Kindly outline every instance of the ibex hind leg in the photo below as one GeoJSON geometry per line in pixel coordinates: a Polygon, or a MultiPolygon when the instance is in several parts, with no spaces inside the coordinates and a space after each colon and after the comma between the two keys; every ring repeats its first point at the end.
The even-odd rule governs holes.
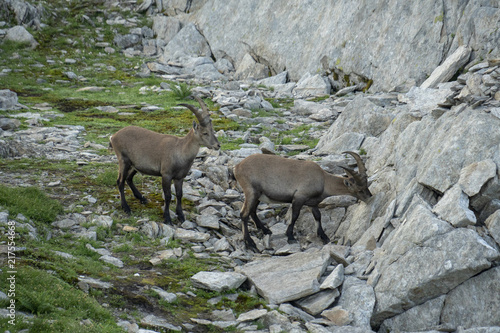
{"type": "Polygon", "coordinates": [[[147,199],[140,193],[133,182],[133,178],[137,172],[135,169],[130,171],[126,181],[128,185],[132,191],[135,197],[135,198],[139,199],[142,204],[146,204],[147,203],[147,199]]]}
{"type": "Polygon", "coordinates": [[[321,220],[321,215],[320,211],[318,207],[312,207],[312,212],[313,216],[317,223],[317,232],[318,238],[319,236],[325,245],[331,241],[324,231],[322,227],[321,220]]]}
{"type": "Polygon", "coordinates": [[[264,234],[272,234],[271,230],[265,226],[265,225],[258,217],[256,212],[257,208],[259,202],[257,200],[257,202],[253,208],[250,213],[250,215],[256,226],[258,228],[263,231],[264,234]]]}
{"type": "MultiPolygon", "coordinates": [[[[255,193],[251,192],[245,192],[245,199],[240,215],[243,222],[242,228],[243,234],[243,238],[247,249],[252,250],[256,252],[257,248],[255,243],[251,237],[248,228],[249,216],[254,213],[257,207],[258,203],[258,197],[255,193]]],[[[261,221],[259,220],[261,226],[263,226],[261,221]]],[[[255,225],[258,225],[257,221],[255,225]]]]}
{"type": "Polygon", "coordinates": [[[246,217],[242,216],[243,226],[242,225],[243,231],[243,237],[246,249],[255,252],[259,252],[255,243],[251,237],[248,230],[248,225],[249,219],[248,214],[246,217]]]}
{"type": "Polygon", "coordinates": [[[292,216],[291,221],[287,229],[286,234],[288,239],[288,243],[290,244],[295,243],[297,242],[294,236],[294,226],[299,216],[300,212],[305,200],[294,199],[292,203],[292,216]]]}

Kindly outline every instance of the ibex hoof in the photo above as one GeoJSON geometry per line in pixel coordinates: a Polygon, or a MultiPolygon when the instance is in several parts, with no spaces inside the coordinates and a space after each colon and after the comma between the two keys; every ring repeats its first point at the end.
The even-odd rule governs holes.
{"type": "Polygon", "coordinates": [[[255,243],[252,239],[248,240],[245,240],[245,246],[247,250],[257,253],[259,252],[255,243]]]}
{"type": "Polygon", "coordinates": [[[185,221],[185,217],[183,213],[179,214],[177,214],[177,218],[180,223],[183,223],[185,221]]]}

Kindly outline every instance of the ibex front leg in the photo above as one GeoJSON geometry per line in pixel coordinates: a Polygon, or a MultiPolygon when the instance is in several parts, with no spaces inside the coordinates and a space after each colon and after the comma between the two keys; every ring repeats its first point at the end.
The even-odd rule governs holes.
{"type": "Polygon", "coordinates": [[[171,216],[170,218],[169,208],[171,200],[171,186],[172,178],[169,176],[162,176],[162,187],[164,194],[165,202],[163,218],[164,216],[164,223],[167,224],[172,225],[171,216]]]}
{"type": "Polygon", "coordinates": [[[182,206],[183,186],[183,179],[176,179],[175,181],[174,179],[174,183],[176,194],[176,202],[177,200],[176,207],[176,212],[178,219],[181,223],[185,221],[185,217],[183,213],[182,206]]]}

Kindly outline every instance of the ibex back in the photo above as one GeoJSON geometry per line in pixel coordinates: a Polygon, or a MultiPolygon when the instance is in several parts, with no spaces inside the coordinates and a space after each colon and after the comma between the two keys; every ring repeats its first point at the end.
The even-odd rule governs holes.
{"type": "Polygon", "coordinates": [[[149,175],[162,177],[162,187],[165,199],[164,214],[164,223],[172,224],[169,212],[169,206],[171,199],[171,183],[173,179],[177,198],[176,215],[181,222],[185,220],[181,205],[183,180],[188,173],[201,145],[214,149],[220,149],[220,144],[215,135],[207,106],[200,97],[194,96],[201,106],[201,110],[189,104],[179,104],[190,109],[198,119],[199,125],[193,120],[193,126],[185,137],[179,137],[157,133],[140,127],[132,126],[125,127],[110,137],[110,143],[118,159],[119,171],[117,182],[121,200],[121,205],[125,212],[130,214],[131,210],[125,199],[124,190],[125,181],[129,185],[135,197],[143,203],[147,202],[143,195],[139,192],[133,182],[134,175],[138,172],[149,175]]]}
{"type": "Polygon", "coordinates": [[[357,160],[358,172],[348,168],[343,168],[348,173],[346,177],[329,174],[314,162],[288,159],[279,156],[258,154],[247,157],[234,168],[234,175],[245,193],[245,200],[241,212],[241,216],[243,223],[243,237],[247,247],[256,249],[255,243],[250,236],[248,230],[248,221],[250,215],[257,226],[266,234],[272,233],[257,217],[256,210],[261,196],[265,196],[274,201],[292,204],[292,217],[286,233],[289,242],[295,241],[293,230],[296,221],[303,205],[312,207],[312,212],[317,224],[317,235],[326,243],[330,241],[323,229],[321,223],[321,215],[318,204],[327,197],[338,195],[350,195],[362,200],[366,200],[372,196],[368,188],[366,169],[359,155],[353,152],[345,152],[350,154],[357,160]]]}

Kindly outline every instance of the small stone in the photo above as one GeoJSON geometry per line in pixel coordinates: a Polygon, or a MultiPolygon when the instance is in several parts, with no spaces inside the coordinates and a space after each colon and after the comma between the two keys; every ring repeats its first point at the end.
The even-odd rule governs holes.
{"type": "Polygon", "coordinates": [[[322,312],[321,315],[329,320],[334,324],[337,326],[344,326],[349,325],[352,321],[352,320],[349,315],[349,312],[343,309],[339,306],[337,306],[333,308],[322,312]]]}
{"type": "Polygon", "coordinates": [[[267,310],[263,309],[256,309],[240,314],[237,319],[238,322],[253,321],[258,319],[262,317],[267,314],[267,310]]]}
{"type": "Polygon", "coordinates": [[[119,268],[121,268],[124,266],[123,262],[119,259],[111,256],[109,255],[103,255],[98,259],[103,261],[119,268]]]}
{"type": "Polygon", "coordinates": [[[344,279],[344,267],[341,263],[335,267],[335,269],[330,274],[323,282],[320,286],[320,289],[334,289],[338,287],[343,283],[344,279]]]}
{"type": "Polygon", "coordinates": [[[151,289],[157,293],[160,297],[163,300],[169,303],[172,303],[176,301],[177,299],[177,295],[173,293],[170,293],[158,287],[154,286],[151,289]]]}

